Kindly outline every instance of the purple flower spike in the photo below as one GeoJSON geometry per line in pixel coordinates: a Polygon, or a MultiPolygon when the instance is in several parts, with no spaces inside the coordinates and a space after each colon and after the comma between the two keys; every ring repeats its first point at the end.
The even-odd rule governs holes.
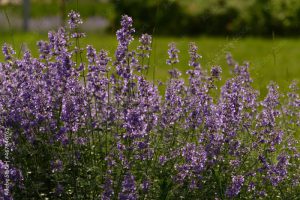
{"type": "Polygon", "coordinates": [[[175,64],[179,62],[178,55],[178,54],[180,51],[176,48],[176,44],[174,42],[172,43],[171,44],[170,42],[168,51],[169,59],[168,58],[166,62],[168,65],[172,65],[175,64]]]}
{"type": "Polygon", "coordinates": [[[231,186],[227,189],[226,193],[228,197],[232,198],[238,195],[239,194],[244,183],[244,176],[240,175],[236,176],[234,176],[232,177],[232,181],[231,186]]]}
{"type": "Polygon", "coordinates": [[[8,61],[6,60],[10,60],[12,59],[14,54],[16,54],[16,53],[10,45],[6,44],[5,43],[2,47],[2,51],[4,56],[5,56],[5,60],[8,61]]]}
{"type": "Polygon", "coordinates": [[[232,57],[231,53],[227,53],[226,56],[227,64],[230,66],[235,66],[236,64],[236,63],[232,57]]]}
{"type": "Polygon", "coordinates": [[[122,190],[119,194],[119,200],[134,200],[138,199],[137,190],[135,180],[133,175],[129,173],[130,174],[125,175],[124,179],[122,183],[122,190]]]}
{"type": "Polygon", "coordinates": [[[212,67],[211,72],[211,76],[217,79],[220,79],[220,76],[222,72],[222,70],[220,66],[214,66],[216,67],[212,67]]]}
{"type": "Polygon", "coordinates": [[[189,46],[189,53],[190,55],[189,66],[194,67],[196,69],[200,69],[201,65],[200,64],[199,59],[203,57],[197,53],[198,49],[198,48],[195,43],[190,43],[189,46]]]}
{"type": "Polygon", "coordinates": [[[133,22],[132,18],[126,15],[124,15],[123,17],[122,15],[121,25],[121,29],[118,30],[116,34],[118,42],[119,42],[116,54],[117,61],[121,62],[125,55],[128,49],[128,44],[129,46],[130,42],[134,40],[133,36],[131,35],[136,31],[132,27],[133,22]]]}
{"type": "Polygon", "coordinates": [[[69,20],[68,21],[69,26],[71,29],[75,29],[79,27],[79,25],[83,23],[81,17],[80,19],[80,14],[72,10],[68,15],[69,20]]]}
{"type": "Polygon", "coordinates": [[[143,52],[139,55],[142,57],[147,57],[147,59],[150,55],[149,53],[152,49],[151,50],[152,39],[151,35],[145,34],[144,34],[140,37],[139,42],[142,44],[137,48],[143,52]]]}

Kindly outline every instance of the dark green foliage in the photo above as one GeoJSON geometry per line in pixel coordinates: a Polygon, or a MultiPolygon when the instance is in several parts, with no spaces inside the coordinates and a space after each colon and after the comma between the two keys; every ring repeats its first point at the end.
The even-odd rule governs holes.
{"type": "Polygon", "coordinates": [[[127,14],[131,16],[135,19],[135,25],[136,29],[140,32],[144,32],[162,34],[168,34],[172,33],[176,35],[182,34],[186,32],[186,30],[178,28],[179,27],[187,27],[189,19],[189,14],[185,13],[183,9],[176,1],[162,0],[155,1],[151,0],[139,1],[141,0],[112,0],[116,12],[116,16],[113,22],[112,28],[116,31],[116,26],[119,22],[122,14],[127,14]]]}
{"type": "Polygon", "coordinates": [[[127,14],[131,16],[135,19],[135,26],[139,32],[145,32],[166,35],[196,35],[200,34],[221,35],[240,35],[242,31],[244,35],[249,35],[270,36],[274,33],[277,35],[296,35],[300,33],[299,25],[300,13],[300,4],[291,0],[286,1],[264,0],[255,0],[247,2],[243,2],[232,0],[227,1],[221,0],[206,1],[196,0],[185,1],[159,0],[148,0],[144,1],[134,0],[110,0],[115,9],[115,18],[112,23],[112,29],[115,30],[122,14],[127,14]],[[188,7],[196,7],[195,12],[188,7]]]}

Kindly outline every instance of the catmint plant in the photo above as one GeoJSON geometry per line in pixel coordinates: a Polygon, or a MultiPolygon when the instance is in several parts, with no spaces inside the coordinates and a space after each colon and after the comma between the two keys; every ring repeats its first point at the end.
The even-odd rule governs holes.
{"type": "Polygon", "coordinates": [[[116,34],[118,45],[114,54],[102,49],[95,49],[92,44],[82,47],[79,40],[86,35],[80,32],[81,19],[79,13],[71,11],[69,15],[68,26],[49,32],[47,41],[37,41],[38,54],[35,58],[27,48],[19,57],[10,45],[4,44],[2,48],[4,60],[0,65],[0,199],[168,199],[298,199],[300,195],[300,174],[299,133],[300,101],[297,81],[293,82],[287,95],[281,93],[276,82],[268,85],[268,94],[263,98],[252,86],[253,82],[249,72],[249,63],[238,64],[229,53],[226,58],[231,75],[221,87],[222,71],[228,71],[227,67],[215,66],[206,66],[201,61],[201,56],[195,43],[189,43],[189,62],[184,64],[191,68],[186,71],[187,79],[183,78],[180,70],[179,53],[175,43],[170,43],[166,63],[170,65],[169,78],[166,82],[165,91],[159,91],[158,85],[147,78],[152,48],[152,36],[145,34],[140,35],[138,49],[131,49],[130,45],[134,38],[133,19],[126,15],[122,16],[120,27],[116,34]],[[7,129],[12,136],[7,140],[7,129]]]}

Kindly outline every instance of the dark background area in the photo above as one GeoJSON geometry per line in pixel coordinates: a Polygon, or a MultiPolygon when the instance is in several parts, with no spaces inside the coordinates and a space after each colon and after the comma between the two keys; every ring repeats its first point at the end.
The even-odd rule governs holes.
{"type": "Polygon", "coordinates": [[[116,16],[112,24],[117,24],[122,13],[127,13],[135,18],[136,28],[150,33],[154,28],[156,34],[173,35],[197,35],[201,34],[214,35],[226,35],[239,34],[245,31],[250,35],[268,36],[274,34],[284,36],[294,36],[300,33],[299,23],[300,15],[300,1],[290,0],[250,0],[246,1],[230,0],[211,0],[207,1],[201,0],[179,0],[175,1],[167,0],[112,0],[115,8],[116,16]]]}
{"type": "Polygon", "coordinates": [[[121,15],[128,14],[134,18],[135,27],[138,32],[146,32],[158,35],[187,36],[204,35],[238,35],[242,33],[251,36],[270,36],[273,34],[280,36],[298,36],[300,32],[299,22],[300,18],[300,1],[296,0],[249,0],[245,1],[235,0],[77,0],[0,0],[1,4],[0,8],[2,12],[1,28],[4,29],[8,27],[5,15],[9,16],[10,20],[14,22],[14,18],[20,18],[19,23],[13,23],[13,28],[17,29],[24,26],[20,25],[24,15],[24,1],[29,4],[28,16],[32,20],[42,18],[50,24],[56,26],[63,24],[66,15],[71,9],[78,10],[85,19],[94,19],[95,22],[98,16],[104,21],[102,25],[92,21],[90,26],[96,30],[98,24],[98,28],[111,33],[117,29],[121,15]],[[52,24],[53,16],[57,17],[52,24]]]}

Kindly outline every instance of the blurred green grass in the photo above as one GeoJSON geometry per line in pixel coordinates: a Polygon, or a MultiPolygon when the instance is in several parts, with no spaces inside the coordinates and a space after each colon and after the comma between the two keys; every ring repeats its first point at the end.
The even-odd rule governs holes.
{"type": "MultiPolygon", "coordinates": [[[[245,61],[250,62],[250,72],[254,81],[253,86],[260,91],[262,95],[266,94],[266,87],[270,81],[274,81],[279,84],[281,91],[287,91],[289,85],[292,80],[296,79],[300,80],[300,58],[299,53],[300,39],[292,38],[263,39],[261,38],[243,38],[237,37],[227,38],[205,37],[188,38],[186,37],[181,38],[163,37],[154,37],[153,44],[153,50],[150,62],[149,78],[153,80],[153,70],[155,70],[155,79],[165,81],[168,77],[168,70],[171,68],[166,64],[168,43],[175,42],[180,50],[180,63],[175,67],[182,71],[186,78],[184,71],[189,69],[188,62],[188,46],[189,42],[195,42],[199,47],[199,53],[203,56],[201,64],[203,68],[209,70],[211,66],[220,65],[223,70],[223,75],[221,85],[230,75],[230,68],[227,66],[225,57],[227,52],[231,52],[234,59],[241,64],[245,61]]],[[[37,55],[36,41],[43,39],[47,39],[47,34],[29,33],[22,33],[18,32],[13,35],[5,34],[0,38],[0,43],[2,46],[4,42],[13,44],[16,50],[18,55],[20,55],[21,49],[25,46],[32,50],[33,55],[37,55]]],[[[118,43],[114,35],[92,34],[87,34],[87,37],[81,41],[81,47],[84,47],[88,44],[92,44],[96,49],[105,49],[109,51],[112,58],[118,43]]],[[[138,44],[138,39],[136,38],[131,46],[133,50],[138,44]]],[[[0,58],[3,61],[3,54],[0,58]]]]}
{"type": "MultiPolygon", "coordinates": [[[[114,5],[108,2],[105,2],[90,0],[79,1],[75,0],[68,0],[65,5],[65,9],[67,13],[71,10],[78,10],[83,18],[91,16],[96,16],[96,15],[104,17],[108,19],[112,19],[115,14],[114,9],[114,5]]],[[[57,1],[51,1],[47,2],[45,1],[35,0],[30,2],[30,18],[38,18],[48,16],[52,16],[59,15],[61,10],[60,5],[57,1]]],[[[5,10],[7,13],[12,14],[19,16],[22,16],[23,12],[23,8],[22,4],[18,5],[9,4],[4,6],[0,6],[0,10],[5,10]]]]}

